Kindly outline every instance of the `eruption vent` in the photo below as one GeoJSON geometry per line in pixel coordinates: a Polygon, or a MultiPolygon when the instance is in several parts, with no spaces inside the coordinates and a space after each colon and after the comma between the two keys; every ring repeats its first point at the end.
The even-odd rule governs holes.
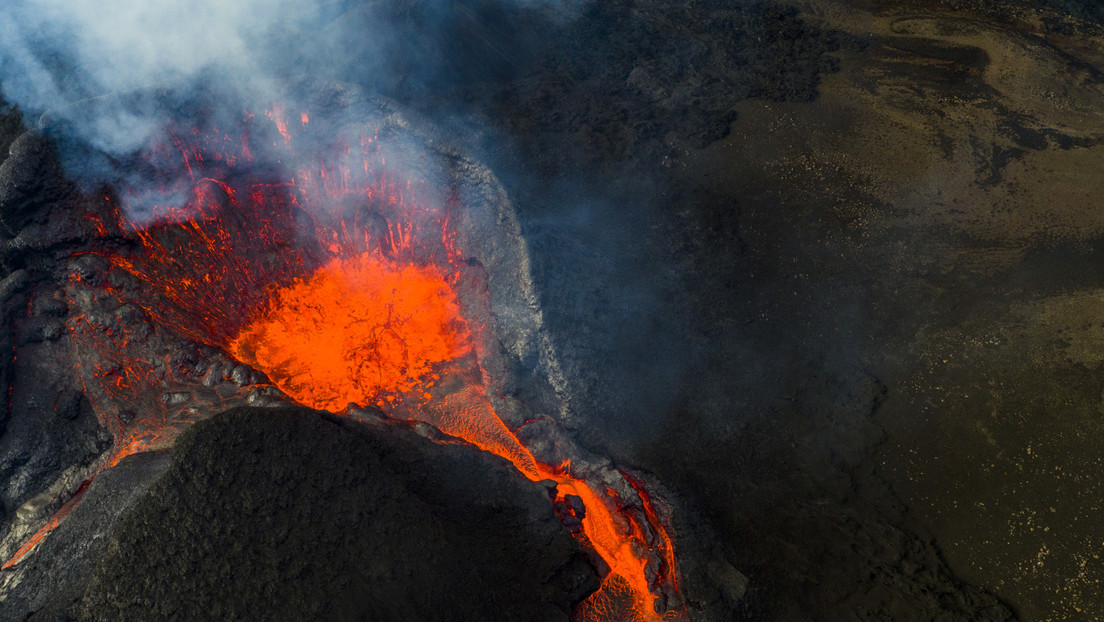
{"type": "Polygon", "coordinates": [[[432,387],[435,367],[457,358],[471,349],[455,295],[442,273],[434,268],[400,264],[367,252],[347,259],[337,258],[320,267],[312,276],[279,291],[266,313],[246,327],[229,345],[231,355],[267,373],[278,387],[302,405],[339,413],[350,403],[385,407],[393,397],[432,387]]]}
{"type": "Polygon", "coordinates": [[[487,370],[501,367],[486,269],[460,248],[458,226],[466,210],[444,171],[426,163],[424,153],[400,146],[364,124],[318,123],[335,115],[273,106],[265,115],[243,114],[231,130],[173,128],[146,149],[142,163],[161,186],[123,186],[119,197],[104,197],[110,215],[97,215],[105,250],[73,258],[68,296],[81,313],[70,322],[81,377],[100,422],[115,434],[116,449],[103,465],[110,468],[125,454],[170,445],[182,426],[240,401],[282,399],[340,414],[351,404],[376,407],[393,417],[423,421],[507,460],[532,481],[554,480],[556,507],[604,576],[602,587],[576,610],[577,621],[686,620],[669,527],[641,482],[577,447],[551,418],[536,416],[512,426],[498,416],[487,391],[495,382],[487,370]]]}

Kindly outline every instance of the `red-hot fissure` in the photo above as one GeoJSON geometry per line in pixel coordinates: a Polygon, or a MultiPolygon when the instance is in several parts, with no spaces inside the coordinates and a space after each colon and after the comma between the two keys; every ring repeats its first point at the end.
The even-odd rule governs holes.
{"type": "MultiPolygon", "coordinates": [[[[289,123],[286,111],[276,105],[264,115],[270,125],[248,114],[235,136],[213,132],[170,132],[167,145],[151,151],[162,158],[175,151],[191,184],[191,199],[183,206],[158,206],[144,223],[129,222],[117,208],[119,223],[101,223],[100,231],[119,230],[137,243],[131,249],[104,258],[154,295],[130,301],[120,289],[121,303],[138,304],[148,317],[177,334],[218,347],[267,375],[278,388],[304,406],[340,413],[351,403],[419,416],[442,431],[509,460],[530,480],[555,480],[560,500],[571,494],[582,499],[585,509],[580,539],[611,568],[600,589],[579,607],[575,617],[580,621],[685,620],[685,610],[675,607],[660,616],[648,580],[648,548],[660,562],[656,572],[677,587],[677,572],[671,538],[641,483],[627,477],[644,507],[644,513],[620,512],[616,495],[569,474],[565,467],[540,463],[495,412],[480,381],[476,356],[483,330],[466,319],[459,289],[471,286],[448,220],[456,202],[433,197],[422,182],[398,182],[384,171],[384,155],[374,134],[364,131],[357,142],[333,142],[326,157],[294,154],[295,131],[305,131],[310,120],[306,110],[294,115],[301,123],[289,123]],[[265,149],[284,149],[287,162],[298,162],[291,179],[249,178],[257,135],[269,136],[265,149]],[[435,391],[435,384],[449,381],[448,391],[435,391]],[[658,534],[646,543],[643,533],[658,534]]],[[[176,433],[153,425],[134,426],[115,419],[103,421],[119,439],[108,468],[125,455],[170,442],[176,433]]],[[[108,372],[96,375],[107,394],[123,398],[136,386],[150,382],[148,365],[118,353],[108,372]]],[[[83,337],[81,317],[70,323],[77,345],[121,353],[130,337],[114,335],[112,344],[83,337]]],[[[56,516],[4,566],[13,565],[58,522],[56,516]]]]}

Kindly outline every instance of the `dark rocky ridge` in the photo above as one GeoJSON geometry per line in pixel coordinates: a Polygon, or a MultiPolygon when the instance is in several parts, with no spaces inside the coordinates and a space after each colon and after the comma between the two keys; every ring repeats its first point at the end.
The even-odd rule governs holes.
{"type": "Polygon", "coordinates": [[[88,486],[73,509],[27,561],[18,576],[8,572],[1,579],[9,596],[4,599],[1,620],[54,620],[71,618],[77,604],[85,593],[91,573],[107,549],[112,531],[122,514],[144,495],[151,484],[164,474],[169,465],[169,454],[148,452],[129,457],[115,467],[100,474],[88,486]]]}
{"type": "MultiPolygon", "coordinates": [[[[32,563],[42,565],[23,577],[35,588],[31,620],[52,620],[61,615],[87,620],[212,619],[231,620],[566,620],[573,605],[598,586],[595,571],[554,511],[548,489],[523,479],[509,463],[465,444],[439,444],[418,435],[410,426],[368,417],[360,423],[302,409],[246,409],[232,410],[195,425],[175,445],[170,466],[135,455],[116,467],[147,482],[120,481],[117,474],[98,480],[32,563]],[[72,553],[83,541],[96,550],[72,553]],[[114,513],[93,510],[115,503],[114,513]]],[[[19,600],[8,601],[3,619],[22,619],[19,600]]]]}
{"type": "Polygon", "coordinates": [[[70,358],[72,346],[66,324],[70,310],[62,292],[66,258],[91,238],[91,226],[82,219],[77,208],[81,200],[72,183],[63,176],[52,144],[40,135],[23,127],[18,111],[7,108],[0,124],[5,131],[0,143],[8,146],[0,163],[0,259],[3,276],[0,280],[0,309],[5,324],[0,334],[0,349],[7,354],[0,361],[0,378],[6,388],[6,399],[0,417],[0,530],[4,535],[0,548],[8,555],[69,497],[85,475],[84,470],[111,445],[111,435],[101,428],[77,379],[64,362],[70,358]]]}

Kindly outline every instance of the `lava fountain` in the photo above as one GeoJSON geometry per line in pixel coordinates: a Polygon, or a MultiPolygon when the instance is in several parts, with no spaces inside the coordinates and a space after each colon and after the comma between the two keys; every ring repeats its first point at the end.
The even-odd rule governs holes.
{"type": "MultiPolygon", "coordinates": [[[[262,114],[241,113],[228,125],[169,126],[133,164],[151,184],[121,184],[88,213],[100,232],[99,245],[72,258],[67,294],[78,313],[69,322],[80,376],[99,421],[115,435],[115,448],[100,467],[109,468],[129,453],[167,447],[186,424],[238,403],[262,404],[283,400],[343,415],[374,407],[393,417],[420,421],[510,461],[527,479],[555,482],[555,507],[603,576],[602,587],[576,609],[577,621],[687,620],[666,508],[650,496],[644,481],[577,447],[552,412],[540,412],[509,396],[509,349],[537,338],[502,309],[502,282],[525,270],[516,257],[481,259],[467,246],[494,246],[494,232],[472,222],[478,197],[465,196],[449,179],[448,168],[466,166],[458,155],[429,162],[423,145],[396,134],[394,117],[349,121],[349,104],[339,98],[322,113],[273,106],[262,114]]],[[[4,565],[16,565],[61,518],[59,514],[4,565]]]]}
{"type": "Polygon", "coordinates": [[[276,385],[300,404],[339,413],[350,403],[385,406],[389,396],[404,395],[429,382],[434,366],[460,357],[471,348],[456,298],[443,274],[429,266],[402,265],[376,254],[366,253],[347,258],[334,258],[307,278],[277,292],[268,312],[245,327],[229,345],[230,354],[252,366],[266,371],[276,385]]]}

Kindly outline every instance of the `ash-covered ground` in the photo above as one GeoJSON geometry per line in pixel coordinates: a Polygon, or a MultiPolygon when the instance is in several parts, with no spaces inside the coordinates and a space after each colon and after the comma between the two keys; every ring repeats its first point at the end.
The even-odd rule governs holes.
{"type": "MultiPolygon", "coordinates": [[[[390,79],[364,83],[456,132],[500,176],[518,211],[546,320],[572,387],[578,439],[590,449],[653,474],[678,500],[674,524],[706,522],[717,537],[681,545],[716,550],[750,579],[748,595],[729,619],[800,620],[1096,620],[1104,616],[1101,472],[1104,313],[1098,244],[1104,229],[1097,205],[1104,173],[1104,44],[1098,10],[1088,3],[822,0],[662,3],[617,1],[588,5],[569,19],[550,20],[494,3],[460,3],[454,20],[433,21],[439,54],[413,43],[390,79]]],[[[81,200],[34,137],[24,137],[17,113],[4,121],[0,196],[5,280],[0,288],[13,356],[1,369],[12,390],[0,445],[0,490],[5,522],[69,468],[90,463],[109,444],[71,377],[39,372],[65,353],[64,307],[51,302],[50,276],[87,233],[82,222],[36,231],[50,205],[81,200]]],[[[134,600],[118,569],[154,542],[171,542],[189,560],[189,545],[133,527],[144,516],[171,514],[195,503],[169,470],[130,511],[94,575],[98,590],[73,609],[93,619],[134,600]]],[[[177,456],[217,475],[225,439],[202,440],[224,417],[197,431],[177,456]]],[[[397,3],[393,17],[399,32],[422,33],[429,4],[397,3]]],[[[333,422],[287,422],[241,437],[265,449],[286,425],[311,425],[328,435],[333,422]]],[[[356,83],[355,57],[327,71],[356,83]]],[[[220,476],[204,480],[222,493],[241,484],[220,476]]],[[[301,464],[304,482],[316,475],[314,464],[301,464]]]]}

